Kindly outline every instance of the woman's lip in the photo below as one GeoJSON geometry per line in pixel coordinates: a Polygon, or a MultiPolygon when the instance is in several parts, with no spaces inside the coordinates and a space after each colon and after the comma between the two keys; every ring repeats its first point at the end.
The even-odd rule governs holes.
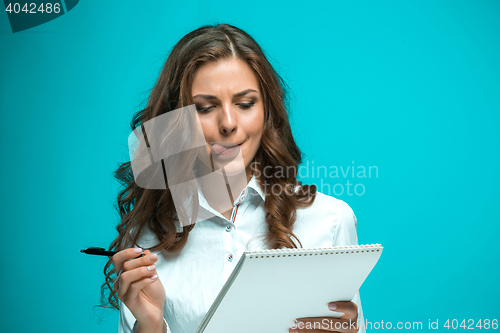
{"type": "Polygon", "coordinates": [[[211,143],[211,148],[213,153],[221,155],[226,155],[231,153],[236,150],[236,147],[240,147],[244,142],[241,142],[243,143],[232,145],[233,146],[228,146],[218,143],[211,143]]]}
{"type": "Polygon", "coordinates": [[[212,146],[217,144],[218,145],[222,146],[226,148],[230,148],[235,146],[238,145],[242,145],[240,144],[231,144],[225,143],[215,142],[211,142],[210,145],[212,146]]]}
{"type": "Polygon", "coordinates": [[[219,154],[222,156],[231,154],[235,151],[236,151],[237,148],[239,148],[239,145],[238,145],[231,147],[226,149],[226,150],[219,154]]]}

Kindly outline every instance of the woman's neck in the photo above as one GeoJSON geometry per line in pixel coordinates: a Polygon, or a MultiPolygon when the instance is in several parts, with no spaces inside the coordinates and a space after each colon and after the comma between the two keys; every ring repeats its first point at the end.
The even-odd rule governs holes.
{"type": "Polygon", "coordinates": [[[253,175],[249,167],[246,171],[235,175],[226,175],[224,172],[225,184],[220,184],[220,178],[213,178],[208,180],[204,179],[201,183],[200,188],[208,204],[214,209],[222,214],[226,219],[230,220],[233,207],[233,203],[248,184],[253,175]]]}

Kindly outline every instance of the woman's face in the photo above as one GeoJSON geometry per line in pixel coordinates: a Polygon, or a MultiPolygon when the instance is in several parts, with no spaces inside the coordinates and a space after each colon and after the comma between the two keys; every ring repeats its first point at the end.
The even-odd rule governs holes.
{"type": "MultiPolygon", "coordinates": [[[[192,96],[196,107],[207,144],[207,149],[212,158],[216,153],[218,161],[231,161],[237,156],[238,150],[234,145],[239,145],[243,158],[247,177],[251,176],[251,172],[249,167],[260,145],[264,124],[264,107],[258,80],[252,69],[243,60],[231,58],[203,64],[198,68],[194,76],[192,87],[192,96]]],[[[231,163],[225,167],[226,172],[236,171],[231,169],[231,163]]]]}

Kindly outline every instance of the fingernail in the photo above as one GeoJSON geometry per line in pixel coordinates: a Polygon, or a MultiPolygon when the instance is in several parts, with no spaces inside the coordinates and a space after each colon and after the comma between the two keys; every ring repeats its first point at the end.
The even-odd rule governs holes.
{"type": "Polygon", "coordinates": [[[135,248],[134,251],[136,253],[141,253],[142,251],[142,249],[140,248],[135,248]]]}
{"type": "Polygon", "coordinates": [[[151,279],[154,280],[158,278],[158,274],[157,276],[156,274],[152,276],[151,279]]]}
{"type": "Polygon", "coordinates": [[[328,306],[329,309],[331,310],[335,310],[337,307],[338,306],[334,303],[330,303],[328,306]]]}
{"type": "Polygon", "coordinates": [[[153,271],[155,269],[155,265],[150,265],[152,266],[148,266],[147,269],[149,271],[153,271]]]}
{"type": "Polygon", "coordinates": [[[155,254],[153,254],[149,256],[150,260],[154,261],[155,259],[156,261],[157,255],[155,254]]]}

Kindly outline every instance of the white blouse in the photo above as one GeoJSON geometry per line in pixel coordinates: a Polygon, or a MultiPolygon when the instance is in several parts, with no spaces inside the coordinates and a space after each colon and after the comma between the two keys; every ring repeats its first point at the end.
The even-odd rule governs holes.
{"type": "MultiPolygon", "coordinates": [[[[209,206],[201,191],[198,192],[201,207],[214,216],[195,224],[188,237],[186,245],[179,253],[173,254],[166,251],[157,252],[158,258],[156,265],[157,274],[165,290],[166,298],[164,309],[164,318],[170,333],[194,333],[196,330],[244,251],[254,251],[268,248],[264,242],[268,228],[265,218],[264,200],[265,195],[254,176],[234,202],[233,212],[230,221],[209,206]]],[[[353,245],[358,245],[356,230],[357,223],[355,215],[346,202],[318,192],[316,198],[311,206],[297,210],[297,218],[292,230],[302,244],[303,248],[310,248],[353,245]]],[[[136,332],[136,320],[128,308],[120,301],[119,326],[118,333],[136,332]]],[[[136,245],[147,248],[157,244],[157,238],[148,230],[143,232],[136,245]]],[[[358,306],[358,320],[364,320],[358,292],[352,301],[358,306]]],[[[366,329],[360,324],[359,332],[364,333],[366,329]]]]}

